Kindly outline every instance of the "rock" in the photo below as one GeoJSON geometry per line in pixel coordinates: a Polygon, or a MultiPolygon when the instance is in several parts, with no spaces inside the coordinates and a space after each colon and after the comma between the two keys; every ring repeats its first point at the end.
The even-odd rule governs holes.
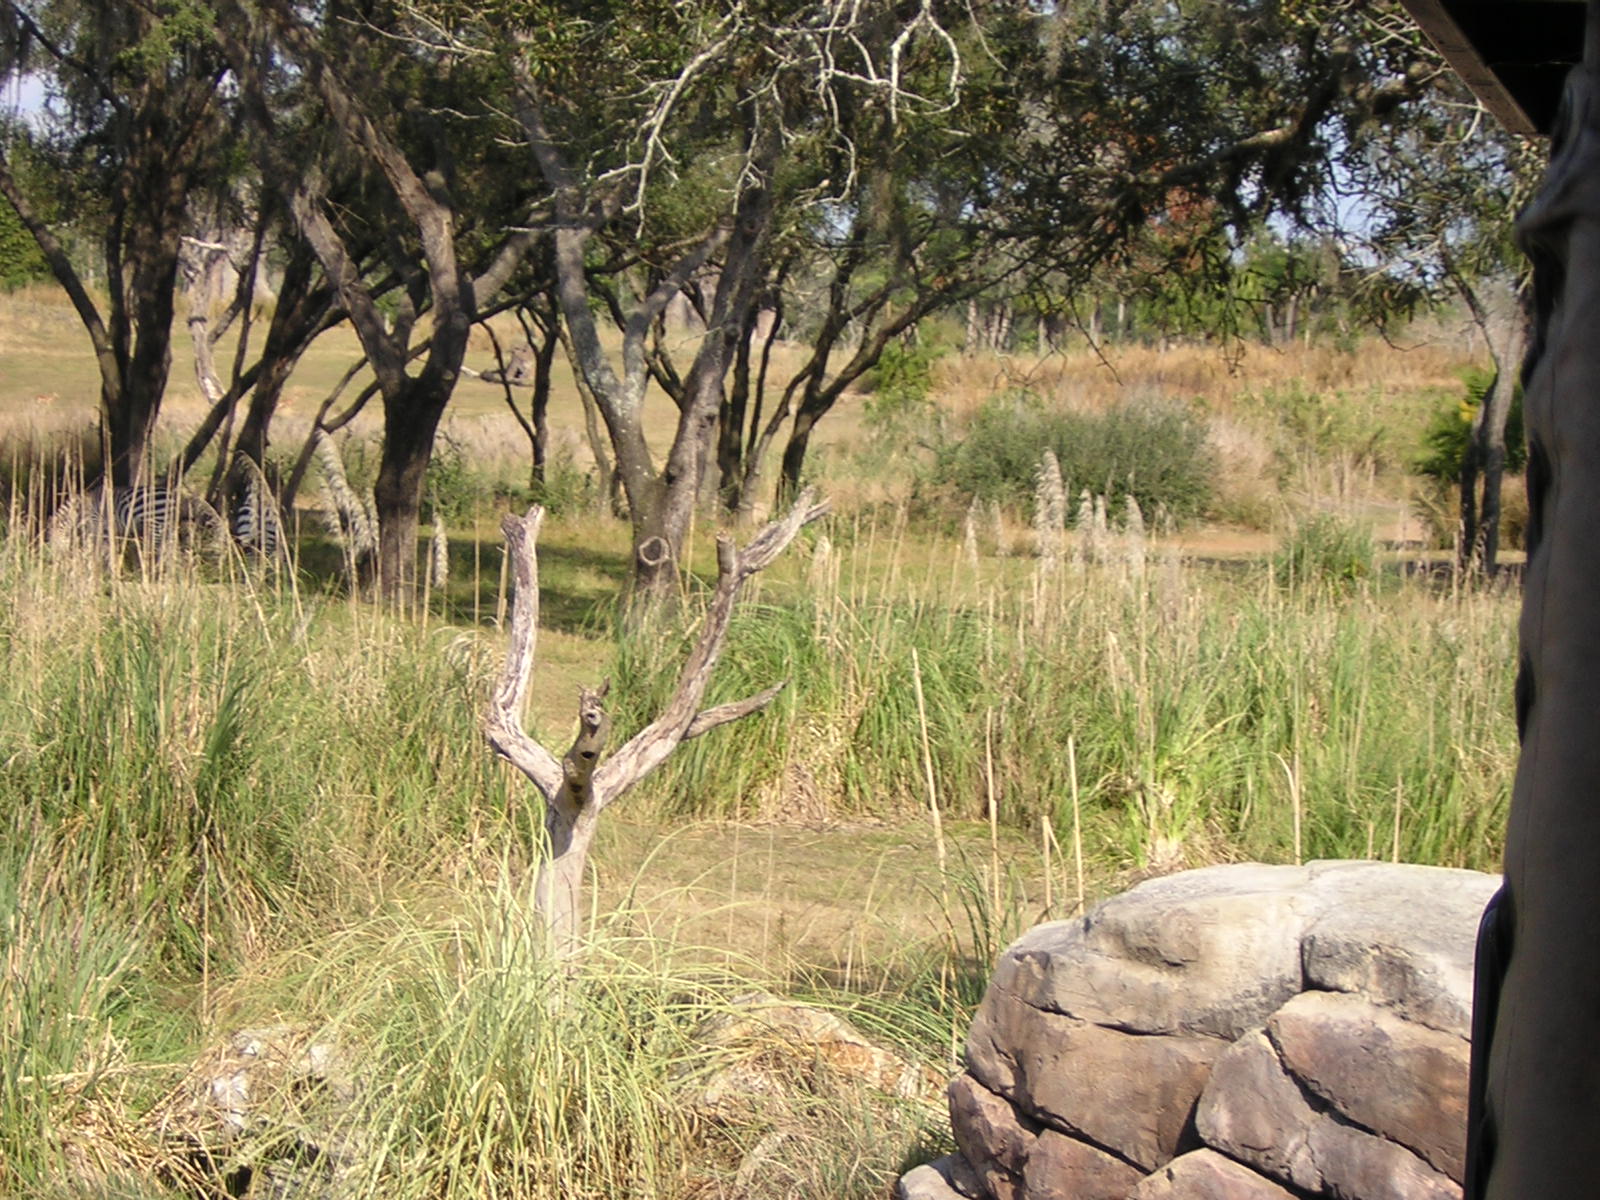
{"type": "Polygon", "coordinates": [[[779,999],[769,993],[758,992],[735,998],[729,1012],[703,1024],[694,1034],[695,1043],[714,1054],[724,1064],[686,1093],[684,1102],[702,1118],[721,1121],[747,1120],[771,1101],[781,1101],[799,1092],[810,1095],[835,1094],[842,1089],[864,1087],[894,1098],[935,1101],[945,1085],[944,1076],[874,1044],[840,1016],[818,1008],[779,999]]]}
{"type": "Polygon", "coordinates": [[[190,1110],[204,1121],[208,1116],[228,1139],[263,1121],[277,1120],[285,1094],[317,1090],[337,1106],[349,1102],[355,1094],[354,1074],[347,1054],[331,1043],[315,1041],[306,1029],[286,1025],[236,1031],[222,1045],[201,1058],[180,1090],[187,1093],[190,1110]]]}
{"type": "Polygon", "coordinates": [[[1013,1200],[1019,1194],[1024,1170],[1037,1138],[1037,1125],[1019,1114],[1006,1100],[983,1087],[970,1074],[962,1074],[951,1082],[947,1091],[952,1127],[957,1145],[984,1187],[984,1194],[999,1200],[1013,1200]]]}
{"type": "Polygon", "coordinates": [[[991,986],[971,1027],[967,1047],[967,1069],[989,1090],[1000,1094],[1038,1122],[1084,1138],[1150,1170],[1174,1156],[1213,1062],[1228,1046],[1210,1037],[1144,1037],[1031,1007],[996,984],[991,986]]]}
{"type": "Polygon", "coordinates": [[[992,982],[1033,1007],[1139,1033],[1209,1034],[1230,1040],[1258,1025],[1302,987],[1301,932],[1314,912],[1307,868],[1249,865],[1201,869],[1153,880],[1102,904],[1083,918],[1038,926],[1005,951],[992,982]]]}
{"type": "Polygon", "coordinates": [[[970,1166],[960,1155],[951,1155],[913,1169],[898,1181],[895,1191],[895,1200],[983,1200],[984,1194],[979,1183],[970,1166]]]}
{"type": "Polygon", "coordinates": [[[1405,1148],[1324,1116],[1315,1123],[1307,1135],[1306,1159],[1314,1169],[1307,1177],[1319,1180],[1321,1190],[1333,1196],[1375,1200],[1462,1200],[1462,1189],[1458,1184],[1437,1172],[1405,1148]]]}
{"type": "Polygon", "coordinates": [[[1029,1157],[1024,1177],[1023,1200],[1124,1200],[1144,1175],[1143,1171],[1125,1161],[1073,1137],[1052,1131],[1041,1132],[1029,1157]]]}
{"type": "Polygon", "coordinates": [[[1088,1143],[1052,1130],[1041,1130],[999,1096],[987,1090],[968,1074],[955,1079],[949,1089],[952,1126],[964,1159],[971,1164],[986,1196],[1005,1200],[1122,1200],[1144,1173],[1137,1167],[1088,1143]]]}
{"type": "Polygon", "coordinates": [[[200,1058],[177,1088],[148,1114],[147,1122],[168,1146],[182,1146],[185,1157],[227,1168],[223,1179],[231,1187],[248,1183],[251,1195],[267,1200],[308,1199],[345,1194],[361,1148],[352,1142],[347,1110],[360,1088],[350,1054],[335,1044],[317,1040],[310,1029],[285,1025],[237,1031],[200,1058]],[[241,1142],[249,1146],[249,1158],[239,1162],[241,1142]]]}
{"type": "Polygon", "coordinates": [[[1306,932],[1304,958],[1307,988],[1358,994],[1427,1026],[1464,1037],[1470,1033],[1472,982],[1476,931],[1483,909],[1500,883],[1497,877],[1464,870],[1371,863],[1316,864],[1315,890],[1321,911],[1306,932]]]}
{"type": "Polygon", "coordinates": [[[1196,1112],[1196,1129],[1205,1144],[1272,1177],[1292,1181],[1300,1134],[1314,1123],[1315,1115],[1298,1087],[1283,1068],[1276,1051],[1263,1032],[1245,1035],[1218,1061],[1196,1112]]]}
{"type": "Polygon", "coordinates": [[[1201,1149],[1181,1156],[1145,1178],[1128,1196],[1128,1200],[1293,1200],[1292,1194],[1264,1177],[1210,1149],[1201,1149]]]}
{"type": "Polygon", "coordinates": [[[1329,993],[1307,992],[1289,1002],[1272,1017],[1267,1033],[1291,1075],[1352,1123],[1411,1149],[1459,1184],[1463,1180],[1470,1044],[1463,1038],[1408,1021],[1365,1000],[1329,993]]]}
{"type": "Polygon", "coordinates": [[[1246,1035],[1218,1063],[1197,1111],[1196,1126],[1205,1144],[1283,1183],[1313,1194],[1325,1194],[1356,1200],[1460,1200],[1461,1188],[1406,1148],[1348,1124],[1328,1112],[1314,1108],[1282,1064],[1274,1047],[1263,1032],[1246,1035]]]}
{"type": "Polygon", "coordinates": [[[1297,867],[1249,865],[1210,868],[1146,882],[1074,921],[1047,923],[1027,933],[1003,954],[968,1035],[965,1075],[949,1087],[952,1126],[984,1200],[1130,1196],[1138,1200],[1282,1200],[1289,1195],[1340,1200],[1460,1200],[1463,1169],[1473,953],[1478,919],[1499,880],[1472,872],[1376,863],[1326,862],[1297,867]]]}

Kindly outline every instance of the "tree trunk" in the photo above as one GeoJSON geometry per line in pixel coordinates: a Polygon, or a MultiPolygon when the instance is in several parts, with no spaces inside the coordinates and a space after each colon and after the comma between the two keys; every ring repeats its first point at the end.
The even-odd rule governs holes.
{"type": "Polygon", "coordinates": [[[581,812],[575,819],[561,813],[555,805],[546,804],[547,857],[540,861],[534,885],[535,906],[543,919],[552,952],[560,958],[570,957],[579,947],[582,931],[582,888],[588,853],[598,823],[592,818],[585,820],[581,812]]]}
{"type": "Polygon", "coordinates": [[[752,187],[740,197],[710,313],[708,328],[688,376],[676,435],[662,472],[659,509],[641,521],[635,516],[635,576],[630,600],[654,604],[671,598],[681,574],[683,549],[708,462],[714,449],[718,417],[723,407],[724,383],[734,346],[753,321],[763,265],[762,259],[771,213],[771,197],[765,188],[752,187]]]}
{"type": "Polygon", "coordinates": [[[818,404],[809,404],[802,402],[783,453],[779,485],[780,500],[797,493],[811,434],[825,409],[818,404]]]}
{"type": "MultiPolygon", "coordinates": [[[[171,356],[171,336],[181,243],[178,216],[169,209],[149,214],[148,224],[129,237],[125,251],[134,266],[128,286],[113,293],[110,325],[120,376],[114,389],[102,385],[102,409],[111,457],[109,474],[116,487],[130,486],[144,474],[153,429],[167,383],[171,356]]],[[[111,253],[124,253],[120,246],[111,253]]]]}
{"type": "Polygon", "coordinates": [[[756,330],[758,311],[753,305],[736,341],[731,384],[725,395],[718,420],[717,442],[718,492],[723,509],[730,513],[738,513],[743,475],[744,430],[751,397],[751,349],[756,330]]]}
{"type": "Polygon", "coordinates": [[[558,309],[558,337],[566,355],[583,411],[585,438],[595,465],[599,495],[611,512],[620,513],[618,506],[620,481],[609,454],[598,405],[594,393],[582,368],[567,325],[560,322],[558,309]]]}
{"type": "Polygon", "coordinates": [[[535,350],[533,389],[531,401],[531,416],[534,433],[531,476],[534,483],[543,486],[547,481],[549,442],[549,429],[548,412],[555,350],[561,341],[554,323],[559,321],[559,312],[554,310],[550,314],[551,325],[543,331],[543,335],[535,350]]]}
{"type": "Polygon", "coordinates": [[[1528,342],[1528,315],[1518,289],[1503,281],[1473,292],[1469,304],[1487,346],[1496,374],[1475,415],[1458,482],[1460,517],[1458,568],[1493,576],[1497,568],[1502,485],[1506,455],[1505,430],[1519,380],[1521,362],[1528,342]]]}
{"type": "Polygon", "coordinates": [[[428,376],[407,382],[399,398],[385,397],[385,433],[373,495],[379,523],[379,544],[376,570],[379,595],[386,603],[405,608],[417,588],[417,534],[427,471],[439,422],[449,398],[449,389],[428,388],[428,376]]]}
{"type": "Polygon", "coordinates": [[[249,458],[258,469],[264,466],[270,440],[269,429],[288,379],[315,337],[326,327],[333,304],[331,290],[317,281],[317,258],[305,242],[297,239],[288,259],[262,353],[262,367],[255,384],[246,417],[235,444],[235,452],[249,458]]]}
{"type": "Polygon", "coordinates": [[[126,486],[141,477],[170,369],[172,331],[184,229],[191,187],[212,148],[206,136],[215,83],[202,76],[173,88],[154,75],[146,87],[115,187],[114,219],[106,237],[108,279],[111,301],[109,328],[120,380],[115,388],[102,387],[103,410],[111,453],[110,474],[116,486],[126,486]],[[185,120],[193,122],[184,134],[173,136],[185,120]]]}
{"type": "Polygon", "coordinates": [[[783,325],[784,315],[782,284],[786,266],[771,287],[766,306],[756,314],[754,335],[761,337],[761,353],[753,384],[749,381],[748,344],[741,344],[740,350],[744,363],[736,368],[735,388],[744,387],[749,394],[747,432],[745,415],[741,412],[734,436],[743,436],[743,446],[731,459],[737,463],[738,474],[730,478],[725,468],[721,481],[724,510],[742,521],[750,516],[760,484],[762,461],[778,426],[769,433],[763,429],[765,398],[773,346],[783,325]]]}

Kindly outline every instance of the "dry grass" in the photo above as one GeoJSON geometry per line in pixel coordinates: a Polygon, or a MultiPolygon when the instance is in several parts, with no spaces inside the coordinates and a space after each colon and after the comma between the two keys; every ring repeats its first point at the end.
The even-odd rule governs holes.
{"type": "Polygon", "coordinates": [[[1272,348],[1247,343],[1228,347],[1186,345],[1162,351],[1140,346],[1108,346],[1102,356],[1083,350],[1043,356],[945,358],[937,366],[936,398],[941,411],[959,428],[990,397],[1016,388],[1070,408],[1101,412],[1132,397],[1159,399],[1190,405],[1206,416],[1217,462],[1215,514],[1228,525],[1279,532],[1308,511],[1335,511],[1373,522],[1395,540],[1419,537],[1423,525],[1407,508],[1413,494],[1406,468],[1420,448],[1421,430],[1443,397],[1459,391],[1461,369],[1473,361],[1473,348],[1457,330],[1421,326],[1403,343],[1368,339],[1349,350],[1323,345],[1272,348]]]}
{"type": "Polygon", "coordinates": [[[1346,394],[1372,391],[1399,396],[1456,385],[1459,366],[1471,355],[1457,339],[1433,336],[1407,344],[1365,340],[1350,351],[1324,345],[1275,348],[1246,343],[1234,346],[1180,345],[1164,351],[1149,347],[1108,345],[1101,356],[1085,350],[1041,356],[1025,355],[1003,358],[950,356],[938,362],[936,391],[941,405],[957,417],[966,416],[991,394],[1010,388],[1026,388],[1064,403],[1092,410],[1110,407],[1131,392],[1200,400],[1210,414],[1227,415],[1239,397],[1291,387],[1309,391],[1346,394]]]}
{"type": "MultiPolygon", "coordinates": [[[[935,424],[892,446],[874,444],[862,394],[848,393],[818,427],[808,469],[842,508],[864,510],[897,503],[923,458],[915,447],[954,436],[986,398],[1019,387],[1074,407],[1100,411],[1130,396],[1163,397],[1194,405],[1209,419],[1218,462],[1218,515],[1230,523],[1263,530],[1281,529],[1306,510],[1335,509],[1376,521],[1397,536],[1421,527],[1404,507],[1410,491],[1401,471],[1432,405],[1458,387],[1458,371],[1473,356],[1459,329],[1421,326],[1401,344],[1368,339],[1352,352],[1328,346],[1177,346],[1164,352],[1141,346],[1108,346],[1102,356],[1083,349],[1063,354],[941,358],[935,365],[935,424]],[[1289,411],[1305,427],[1284,426],[1289,411]]],[[[98,379],[77,318],[53,289],[39,285],[0,298],[0,436],[13,443],[89,426],[97,405],[98,379]]],[[[467,379],[459,386],[440,437],[485,477],[526,479],[530,452],[525,434],[506,408],[501,388],[467,379]]],[[[273,432],[281,455],[292,455],[308,433],[310,417],[361,351],[349,328],[325,334],[309,351],[288,384],[273,432]]],[[[593,471],[578,395],[567,364],[558,355],[551,399],[552,460],[580,478],[593,471]]],[[[159,433],[163,446],[180,445],[205,411],[187,337],[180,325],[159,433]]],[[[660,461],[675,430],[676,409],[654,390],[645,406],[647,438],[660,461]]],[[[374,402],[350,427],[349,435],[374,447],[382,429],[380,407],[374,402]]],[[[771,378],[779,382],[803,360],[803,347],[778,344],[771,378]]],[[[490,338],[480,330],[472,338],[466,365],[482,370],[494,365],[490,338]]],[[[521,335],[512,317],[494,322],[503,346],[521,335]]],[[[218,347],[218,364],[232,363],[232,336],[218,347]]],[[[696,339],[686,332],[675,348],[687,360],[696,339]]],[[[367,380],[363,373],[345,393],[351,397],[367,380]]],[[[767,463],[768,487],[777,466],[767,463]]]]}

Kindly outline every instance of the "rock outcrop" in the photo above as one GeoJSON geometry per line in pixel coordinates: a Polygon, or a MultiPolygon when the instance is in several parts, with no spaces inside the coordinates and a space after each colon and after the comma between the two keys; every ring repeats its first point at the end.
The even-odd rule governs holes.
{"type": "Polygon", "coordinates": [[[1147,882],[1076,919],[1035,927],[1004,953],[968,1035],[965,1071],[947,1093],[958,1154],[908,1174],[899,1185],[903,1200],[1266,1200],[1325,1196],[1348,1200],[1444,1200],[1462,1195],[1473,944],[1479,916],[1499,881],[1473,871],[1342,861],[1301,867],[1240,865],[1201,869],[1147,882]]]}

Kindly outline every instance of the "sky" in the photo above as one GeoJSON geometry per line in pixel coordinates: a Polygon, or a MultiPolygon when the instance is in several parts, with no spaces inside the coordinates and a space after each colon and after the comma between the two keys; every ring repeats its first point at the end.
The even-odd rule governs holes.
{"type": "Polygon", "coordinates": [[[8,115],[33,116],[41,111],[44,103],[44,87],[42,78],[36,75],[24,74],[6,80],[0,87],[0,111],[8,115]]]}

